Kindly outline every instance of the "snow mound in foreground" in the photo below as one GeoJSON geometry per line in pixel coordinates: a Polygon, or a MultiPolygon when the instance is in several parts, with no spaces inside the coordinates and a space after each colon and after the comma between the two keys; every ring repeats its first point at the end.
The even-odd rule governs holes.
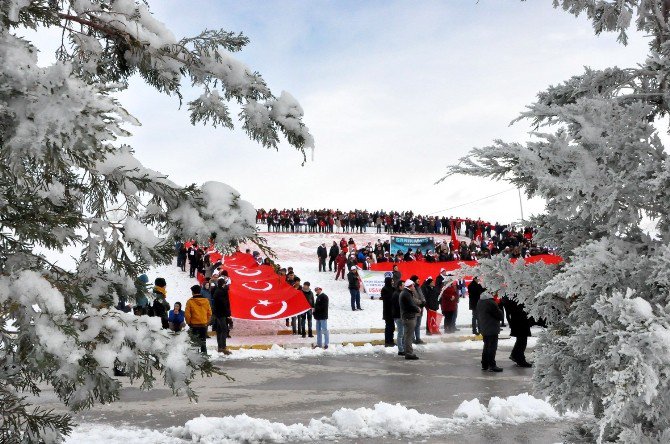
{"type": "MultiPolygon", "coordinates": [[[[564,417],[546,402],[525,393],[505,398],[492,397],[486,407],[476,399],[463,402],[455,411],[452,418],[442,418],[397,404],[379,402],[371,408],[363,407],[355,409],[341,408],[328,417],[312,419],[306,424],[287,424],[251,417],[245,414],[222,417],[200,417],[187,421],[184,426],[170,428],[162,432],[140,429],[123,429],[102,425],[89,424],[78,427],[65,443],[72,444],[100,441],[110,438],[122,436],[124,444],[145,443],[172,443],[195,442],[206,444],[221,443],[297,442],[390,436],[397,438],[444,435],[456,432],[467,426],[513,424],[543,420],[558,420],[564,417]]],[[[576,417],[571,414],[567,417],[576,417]]]]}

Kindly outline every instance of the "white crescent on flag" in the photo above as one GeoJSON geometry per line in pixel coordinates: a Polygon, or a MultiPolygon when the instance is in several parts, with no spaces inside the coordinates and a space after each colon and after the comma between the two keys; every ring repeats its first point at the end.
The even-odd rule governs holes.
{"type": "Polygon", "coordinates": [[[246,269],[246,267],[242,267],[241,269],[237,269],[233,270],[233,272],[239,275],[244,276],[255,276],[259,275],[263,272],[262,271],[258,269],[257,270],[247,271],[242,271],[246,269]]]}
{"type": "Polygon", "coordinates": [[[251,308],[250,313],[252,316],[258,319],[270,319],[278,316],[282,314],[288,308],[288,304],[284,301],[281,302],[282,306],[277,312],[271,314],[265,315],[261,315],[256,312],[256,308],[259,304],[265,306],[270,305],[269,301],[264,301],[260,300],[259,303],[251,308]]]}
{"type": "Polygon", "coordinates": [[[263,288],[258,288],[248,285],[254,283],[258,281],[252,281],[248,283],[242,283],[241,286],[253,291],[267,291],[272,290],[273,286],[270,282],[265,282],[265,287],[263,288]]]}

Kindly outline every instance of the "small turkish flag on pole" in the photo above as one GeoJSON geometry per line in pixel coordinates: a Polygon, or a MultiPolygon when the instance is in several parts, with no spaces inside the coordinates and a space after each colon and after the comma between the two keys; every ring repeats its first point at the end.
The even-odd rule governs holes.
{"type": "Polygon", "coordinates": [[[440,329],[441,323],[442,325],[443,315],[434,310],[427,309],[427,323],[428,331],[433,334],[441,334],[440,329]]]}

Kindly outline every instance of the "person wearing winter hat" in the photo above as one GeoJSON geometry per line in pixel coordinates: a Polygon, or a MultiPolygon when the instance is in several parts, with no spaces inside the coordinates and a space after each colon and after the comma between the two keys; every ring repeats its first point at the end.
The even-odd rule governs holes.
{"type": "Polygon", "coordinates": [[[448,274],[446,270],[447,269],[441,268],[440,273],[436,279],[436,287],[438,295],[440,294],[443,288],[444,284],[447,279],[448,274]]]}
{"type": "Polygon", "coordinates": [[[147,295],[147,284],[149,284],[149,277],[145,274],[143,274],[138,277],[138,282],[136,283],[136,287],[137,291],[135,299],[135,305],[133,308],[133,313],[138,316],[144,315],[148,314],[149,305],[149,301],[147,295]]]}
{"type": "Polygon", "coordinates": [[[154,316],[161,318],[162,328],[167,329],[169,328],[168,319],[168,313],[170,309],[170,304],[166,301],[167,293],[166,288],[167,284],[165,279],[161,277],[155,279],[153,293],[154,301],[152,307],[154,316]]]}
{"type": "Polygon", "coordinates": [[[191,287],[192,297],[187,301],[185,309],[185,322],[190,326],[190,331],[196,342],[200,342],[200,349],[203,354],[207,354],[206,346],[207,330],[212,314],[211,307],[209,301],[201,295],[201,288],[198,284],[191,287]]]}
{"type": "Polygon", "coordinates": [[[503,314],[489,291],[485,291],[481,295],[476,307],[476,311],[478,319],[480,331],[483,337],[483,342],[482,359],[481,363],[483,371],[496,372],[501,372],[504,370],[497,366],[495,359],[498,342],[498,337],[501,329],[500,322],[503,318],[503,314]]]}
{"type": "Polygon", "coordinates": [[[353,265],[347,275],[348,283],[348,287],[351,297],[351,305],[352,311],[361,310],[360,301],[360,282],[358,272],[358,267],[353,265]]]}
{"type": "Polygon", "coordinates": [[[405,288],[400,294],[399,302],[404,334],[403,342],[405,358],[407,360],[415,360],[420,359],[414,354],[413,347],[414,332],[416,325],[416,316],[420,313],[421,309],[416,302],[416,298],[414,295],[414,281],[409,279],[405,281],[405,288]]]}

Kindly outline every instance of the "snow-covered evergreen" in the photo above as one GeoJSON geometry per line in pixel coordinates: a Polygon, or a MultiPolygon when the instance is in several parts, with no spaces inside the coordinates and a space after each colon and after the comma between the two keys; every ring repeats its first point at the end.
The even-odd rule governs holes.
{"type": "Polygon", "coordinates": [[[274,96],[261,76],[232,56],[249,41],[243,35],[224,31],[206,30],[196,37],[179,39],[150,13],[146,2],[131,0],[7,0],[0,3],[0,276],[0,442],[55,441],[72,427],[68,416],[55,415],[27,404],[21,393],[39,394],[39,382],[51,384],[62,401],[75,410],[118,399],[120,384],[113,376],[113,366],[122,366],[132,379],[141,379],[143,388],[150,388],[159,375],[173,389],[194,397],[188,383],[197,372],[210,373],[214,367],[190,345],[186,335],[173,336],[161,329],[160,319],[128,315],[114,308],[120,297],[130,300],[146,289],[135,279],[149,266],[170,261],[175,237],[207,240],[214,232],[222,245],[256,237],[255,211],[232,187],[219,183],[182,187],[170,181],[162,174],[140,164],[128,143],[128,126],[138,123],[113,96],[126,87],[128,77],[137,74],[159,91],[182,99],[180,82],[186,78],[201,94],[187,103],[192,122],[234,128],[228,102],[239,103],[241,126],[253,140],[275,149],[282,135],[302,153],[314,143],[302,120],[302,108],[288,92],[274,96]],[[37,66],[37,49],[27,40],[16,35],[24,28],[59,28],[64,38],[53,65],[37,66]],[[37,249],[59,252],[66,248],[81,251],[75,269],[63,269],[37,253],[37,249]]]}
{"type": "Polygon", "coordinates": [[[466,174],[508,181],[523,189],[529,197],[536,196],[546,199],[546,211],[531,222],[539,227],[538,242],[557,246],[567,262],[561,267],[541,270],[538,266],[513,265],[500,259],[484,260],[479,268],[488,287],[516,296],[533,316],[547,319],[550,326],[537,345],[534,381],[540,395],[546,395],[559,410],[593,408],[595,422],[581,431],[601,442],[670,442],[670,218],[670,164],[658,131],[667,131],[667,123],[661,120],[669,111],[670,44],[668,19],[670,4],[667,0],[562,0],[553,4],[575,15],[585,13],[593,23],[595,32],[616,31],[624,44],[631,25],[651,36],[649,54],[643,64],[627,69],[589,70],[539,94],[537,99],[520,118],[531,120],[536,129],[528,143],[495,142],[491,146],[473,149],[449,174],[466,174]],[[641,227],[644,218],[656,222],[656,233],[648,234],[641,227]]]}

